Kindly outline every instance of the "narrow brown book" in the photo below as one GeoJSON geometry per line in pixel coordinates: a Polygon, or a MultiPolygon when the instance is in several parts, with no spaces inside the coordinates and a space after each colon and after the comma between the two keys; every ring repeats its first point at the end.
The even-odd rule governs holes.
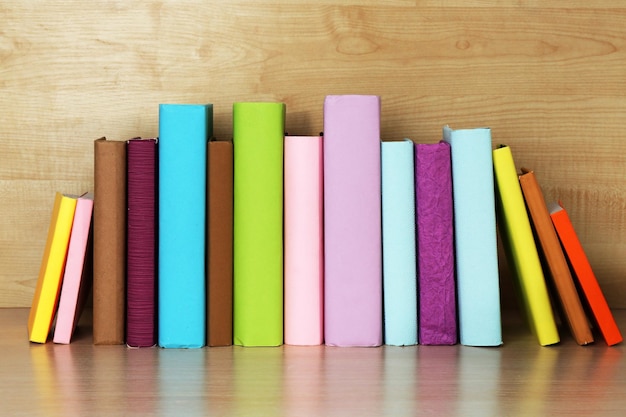
{"type": "Polygon", "coordinates": [[[208,235],[207,253],[208,271],[207,300],[207,346],[225,346],[232,345],[233,307],[232,303],[233,289],[233,143],[229,141],[210,140],[208,148],[208,188],[207,199],[208,215],[207,219],[208,235]]]}
{"type": "Polygon", "coordinates": [[[586,345],[594,341],[590,326],[577,291],[574,281],[554,227],[539,184],[533,171],[523,168],[519,178],[523,194],[540,249],[547,268],[546,274],[551,277],[554,289],[566,322],[574,338],[579,345],[586,345]]]}
{"type": "Polygon", "coordinates": [[[93,260],[93,344],[124,344],[125,316],[126,254],[126,181],[127,177],[126,162],[126,141],[113,141],[101,138],[94,141],[94,179],[93,260]]]}

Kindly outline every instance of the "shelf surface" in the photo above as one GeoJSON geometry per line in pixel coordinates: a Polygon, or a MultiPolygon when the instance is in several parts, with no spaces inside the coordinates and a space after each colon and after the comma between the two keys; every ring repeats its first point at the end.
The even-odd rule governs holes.
{"type": "MultiPolygon", "coordinates": [[[[587,347],[578,346],[569,335],[562,332],[562,343],[551,347],[540,347],[514,314],[504,321],[505,344],[497,348],[476,348],[457,345],[442,347],[427,346],[366,348],[300,347],[249,348],[233,347],[186,350],[152,348],[132,349],[122,346],[92,346],[90,318],[87,313],[71,345],[33,344],[28,343],[26,328],[28,309],[0,309],[0,327],[5,332],[0,340],[0,401],[3,415],[252,415],[399,416],[430,415],[434,416],[575,415],[623,415],[626,405],[626,363],[623,344],[608,348],[601,339],[587,347]]],[[[626,309],[614,312],[621,328],[626,324],[626,309]]]]}

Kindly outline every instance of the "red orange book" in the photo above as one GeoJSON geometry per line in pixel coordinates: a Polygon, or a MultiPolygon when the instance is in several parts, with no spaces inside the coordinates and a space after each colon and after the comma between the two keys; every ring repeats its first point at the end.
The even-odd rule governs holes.
{"type": "Polygon", "coordinates": [[[551,218],[572,270],[582,292],[582,297],[588,306],[595,323],[606,342],[610,346],[622,342],[623,338],[594,273],[584,250],[566,210],[560,203],[551,203],[549,206],[551,218]]]}

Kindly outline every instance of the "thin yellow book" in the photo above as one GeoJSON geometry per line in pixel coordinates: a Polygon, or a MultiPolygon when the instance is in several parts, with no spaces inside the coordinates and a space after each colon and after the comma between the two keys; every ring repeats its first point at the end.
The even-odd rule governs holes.
{"type": "Polygon", "coordinates": [[[560,341],[544,275],[530,223],[513,158],[510,148],[501,144],[493,153],[494,172],[496,181],[498,226],[512,274],[531,329],[542,346],[554,344],[560,341]]]}
{"type": "Polygon", "coordinates": [[[64,269],[73,221],[77,201],[76,197],[56,193],[53,210],[46,243],[37,283],[30,311],[28,323],[29,341],[39,343],[46,343],[58,303],[64,269]]]}

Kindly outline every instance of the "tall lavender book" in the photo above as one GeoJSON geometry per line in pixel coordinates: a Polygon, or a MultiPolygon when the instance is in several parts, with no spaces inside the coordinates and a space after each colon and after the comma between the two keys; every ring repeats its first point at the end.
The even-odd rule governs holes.
{"type": "Polygon", "coordinates": [[[382,261],[381,238],[381,170],[380,131],[380,100],[379,96],[340,95],[326,97],[324,107],[324,203],[325,223],[324,227],[325,257],[325,341],[327,345],[340,346],[378,346],[382,344],[382,261]]]}

